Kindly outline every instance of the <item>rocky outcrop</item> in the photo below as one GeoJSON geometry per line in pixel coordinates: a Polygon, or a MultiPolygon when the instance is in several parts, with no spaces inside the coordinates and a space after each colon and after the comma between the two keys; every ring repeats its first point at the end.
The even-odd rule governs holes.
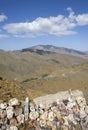
{"type": "Polygon", "coordinates": [[[46,97],[40,97],[36,99],[34,99],[34,103],[30,102],[28,96],[25,100],[25,102],[21,102],[17,100],[19,99],[13,98],[11,99],[7,102],[0,102],[0,130],[88,130],[88,106],[82,92],[77,90],[75,91],[73,91],[69,90],[69,91],[57,93],[57,94],[45,96],[46,97]],[[44,98],[44,101],[43,99],[44,98]]]}

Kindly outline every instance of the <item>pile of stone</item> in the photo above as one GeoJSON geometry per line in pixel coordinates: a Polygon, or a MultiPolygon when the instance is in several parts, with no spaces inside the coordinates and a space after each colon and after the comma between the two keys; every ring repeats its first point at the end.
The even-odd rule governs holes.
{"type": "MultiPolygon", "coordinates": [[[[77,97],[77,91],[73,92],[69,91],[68,92],[68,96],[66,96],[59,98],[57,96],[51,100],[49,98],[49,100],[47,99],[46,103],[41,101],[43,100],[42,96],[40,101],[40,97],[39,100],[34,99],[34,103],[29,102],[29,98],[27,98],[25,99],[25,103],[20,102],[15,98],[12,99],[7,102],[9,103],[4,102],[0,103],[0,130],[19,130],[20,128],[20,126],[24,126],[25,124],[25,122],[27,122],[27,126],[30,126],[27,128],[34,130],[73,130],[88,130],[88,106],[87,106],[85,98],[84,98],[82,93],[81,90],[77,97]]],[[[67,92],[64,92],[65,95],[67,92]]],[[[26,126],[25,129],[26,130],[26,126]]]]}

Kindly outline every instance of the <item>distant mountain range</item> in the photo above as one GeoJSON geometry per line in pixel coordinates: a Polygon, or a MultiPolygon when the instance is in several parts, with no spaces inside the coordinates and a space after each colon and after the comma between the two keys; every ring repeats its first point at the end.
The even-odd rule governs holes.
{"type": "Polygon", "coordinates": [[[66,52],[66,54],[79,55],[88,55],[88,52],[87,51],[85,52],[80,51],[72,49],[70,49],[62,47],[58,47],[51,45],[36,45],[38,46],[34,46],[29,48],[25,48],[21,50],[21,52],[25,52],[28,51],[37,53],[41,55],[45,54],[46,53],[50,54],[53,53],[61,53],[65,54],[66,52]]]}
{"type": "Polygon", "coordinates": [[[83,91],[86,97],[88,97],[88,52],[83,52],[72,49],[71,49],[49,45],[37,45],[39,46],[35,46],[28,48],[27,48],[20,50],[10,51],[6,51],[0,50],[0,76],[2,80],[0,82],[0,99],[2,99],[2,97],[6,99],[10,96],[15,96],[24,98],[28,94],[31,98],[32,99],[37,96],[44,95],[52,93],[55,93],[59,91],[68,90],[69,88],[74,89],[78,89],[83,91]],[[16,86],[21,85],[22,89],[16,86]],[[4,80],[4,78],[10,79],[8,80],[4,80]],[[15,81],[17,85],[14,84],[15,81]],[[8,81],[11,80],[12,82],[8,81]]]}

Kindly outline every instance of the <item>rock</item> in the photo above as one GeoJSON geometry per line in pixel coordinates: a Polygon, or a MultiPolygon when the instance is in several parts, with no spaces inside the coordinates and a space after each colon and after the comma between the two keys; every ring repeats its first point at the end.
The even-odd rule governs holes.
{"type": "Polygon", "coordinates": [[[45,127],[46,125],[46,120],[42,119],[39,121],[39,123],[41,127],[45,127]]]}
{"type": "Polygon", "coordinates": [[[38,113],[42,115],[44,112],[44,110],[43,109],[39,107],[37,111],[38,111],[38,113]]]}
{"type": "Polygon", "coordinates": [[[0,106],[1,109],[6,109],[7,107],[7,103],[1,103],[0,106]]]}
{"type": "Polygon", "coordinates": [[[80,108],[81,107],[86,106],[86,101],[84,97],[79,96],[79,97],[76,98],[76,100],[80,108]]]}
{"type": "Polygon", "coordinates": [[[64,96],[59,99],[58,97],[54,97],[54,99],[58,99],[58,101],[56,100],[51,101],[51,103],[50,104],[50,100],[45,106],[43,102],[38,104],[29,103],[29,99],[28,96],[25,100],[25,104],[21,105],[21,103],[20,105],[18,99],[14,98],[10,100],[9,100],[8,104],[4,102],[2,103],[0,103],[0,130],[17,130],[21,128],[24,129],[28,129],[32,130],[36,129],[37,130],[46,130],[50,129],[55,130],[78,130],[88,130],[88,106],[86,105],[86,101],[84,97],[80,94],[76,95],[72,92],[72,94],[67,92],[65,93],[61,93],[63,94],[61,95],[65,94],[69,95],[66,97],[64,96]],[[82,127],[82,129],[78,129],[82,127]],[[60,99],[62,98],[62,100],[60,99]],[[23,128],[22,127],[23,125],[23,128]]]}
{"type": "Polygon", "coordinates": [[[10,107],[10,106],[6,108],[7,118],[10,119],[13,117],[13,107],[10,107]]]}
{"type": "Polygon", "coordinates": [[[18,116],[17,115],[17,120],[19,124],[23,124],[24,122],[24,115],[22,114],[18,116]]]}
{"type": "Polygon", "coordinates": [[[14,112],[15,116],[21,115],[23,111],[22,108],[17,106],[14,110],[14,112]]]}
{"type": "Polygon", "coordinates": [[[12,118],[11,120],[10,118],[10,125],[15,126],[17,125],[17,121],[16,118],[12,118]]]}
{"type": "MultiPolygon", "coordinates": [[[[46,104],[50,104],[54,102],[55,101],[56,101],[58,105],[60,100],[61,101],[64,99],[68,99],[70,96],[69,91],[61,91],[63,92],[59,92],[55,94],[51,94],[44,96],[43,96],[36,98],[33,100],[35,104],[40,105],[38,104],[43,104],[44,107],[48,105],[46,104]],[[56,100],[60,99],[59,100],[59,101],[56,100]]],[[[74,100],[78,97],[83,97],[83,92],[78,90],[74,90],[73,92],[72,90],[72,94],[74,98],[72,99],[74,100]]]]}
{"type": "Polygon", "coordinates": [[[35,107],[31,102],[30,107],[30,111],[32,111],[32,112],[36,110],[34,109],[38,109],[38,108],[37,104],[35,107]]]}
{"type": "Polygon", "coordinates": [[[2,125],[1,128],[1,130],[6,130],[6,126],[4,125],[2,125]]]}
{"type": "Polygon", "coordinates": [[[82,130],[88,130],[88,120],[86,120],[86,118],[82,119],[81,122],[82,130]]]}
{"type": "Polygon", "coordinates": [[[67,117],[67,120],[71,122],[76,125],[77,123],[75,119],[74,118],[73,114],[69,114],[67,117]]]}
{"type": "Polygon", "coordinates": [[[14,98],[13,98],[11,99],[10,99],[8,103],[10,107],[11,106],[14,106],[19,105],[18,99],[14,98]]]}
{"type": "Polygon", "coordinates": [[[2,119],[6,117],[6,115],[7,115],[5,110],[0,109],[0,118],[2,119]]]}
{"type": "Polygon", "coordinates": [[[80,111],[80,117],[81,119],[87,116],[87,114],[85,112],[84,108],[81,108],[80,111]]]}
{"type": "Polygon", "coordinates": [[[24,113],[25,120],[28,120],[29,112],[29,100],[28,96],[25,100],[25,104],[24,113]]]}
{"type": "Polygon", "coordinates": [[[85,111],[88,116],[88,106],[85,106],[85,111]]]}
{"type": "Polygon", "coordinates": [[[17,130],[19,129],[15,126],[10,126],[10,130],[17,130]]]}
{"type": "Polygon", "coordinates": [[[42,119],[45,120],[43,119],[47,120],[48,114],[46,110],[41,116],[40,114],[40,119],[42,119]]]}
{"type": "Polygon", "coordinates": [[[36,111],[32,111],[34,112],[30,112],[29,117],[31,120],[35,120],[39,117],[39,113],[36,111]]]}
{"type": "Polygon", "coordinates": [[[52,111],[48,113],[48,119],[49,121],[53,121],[54,119],[54,115],[52,111]]]}
{"type": "Polygon", "coordinates": [[[54,112],[52,113],[57,113],[58,110],[56,106],[52,106],[54,107],[51,107],[51,110],[54,112]]]}

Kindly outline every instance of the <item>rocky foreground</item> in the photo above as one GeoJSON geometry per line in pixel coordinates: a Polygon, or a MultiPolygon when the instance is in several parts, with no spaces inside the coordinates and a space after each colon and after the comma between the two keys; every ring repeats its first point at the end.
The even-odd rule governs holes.
{"type": "Polygon", "coordinates": [[[3,100],[0,100],[0,130],[88,130],[88,106],[82,92],[77,90],[75,91],[73,91],[69,90],[69,91],[58,93],[54,95],[50,95],[42,97],[37,98],[32,102],[30,102],[28,96],[25,100],[25,102],[21,101],[17,101],[19,100],[15,98],[10,99],[8,102],[3,102],[3,100]]]}

